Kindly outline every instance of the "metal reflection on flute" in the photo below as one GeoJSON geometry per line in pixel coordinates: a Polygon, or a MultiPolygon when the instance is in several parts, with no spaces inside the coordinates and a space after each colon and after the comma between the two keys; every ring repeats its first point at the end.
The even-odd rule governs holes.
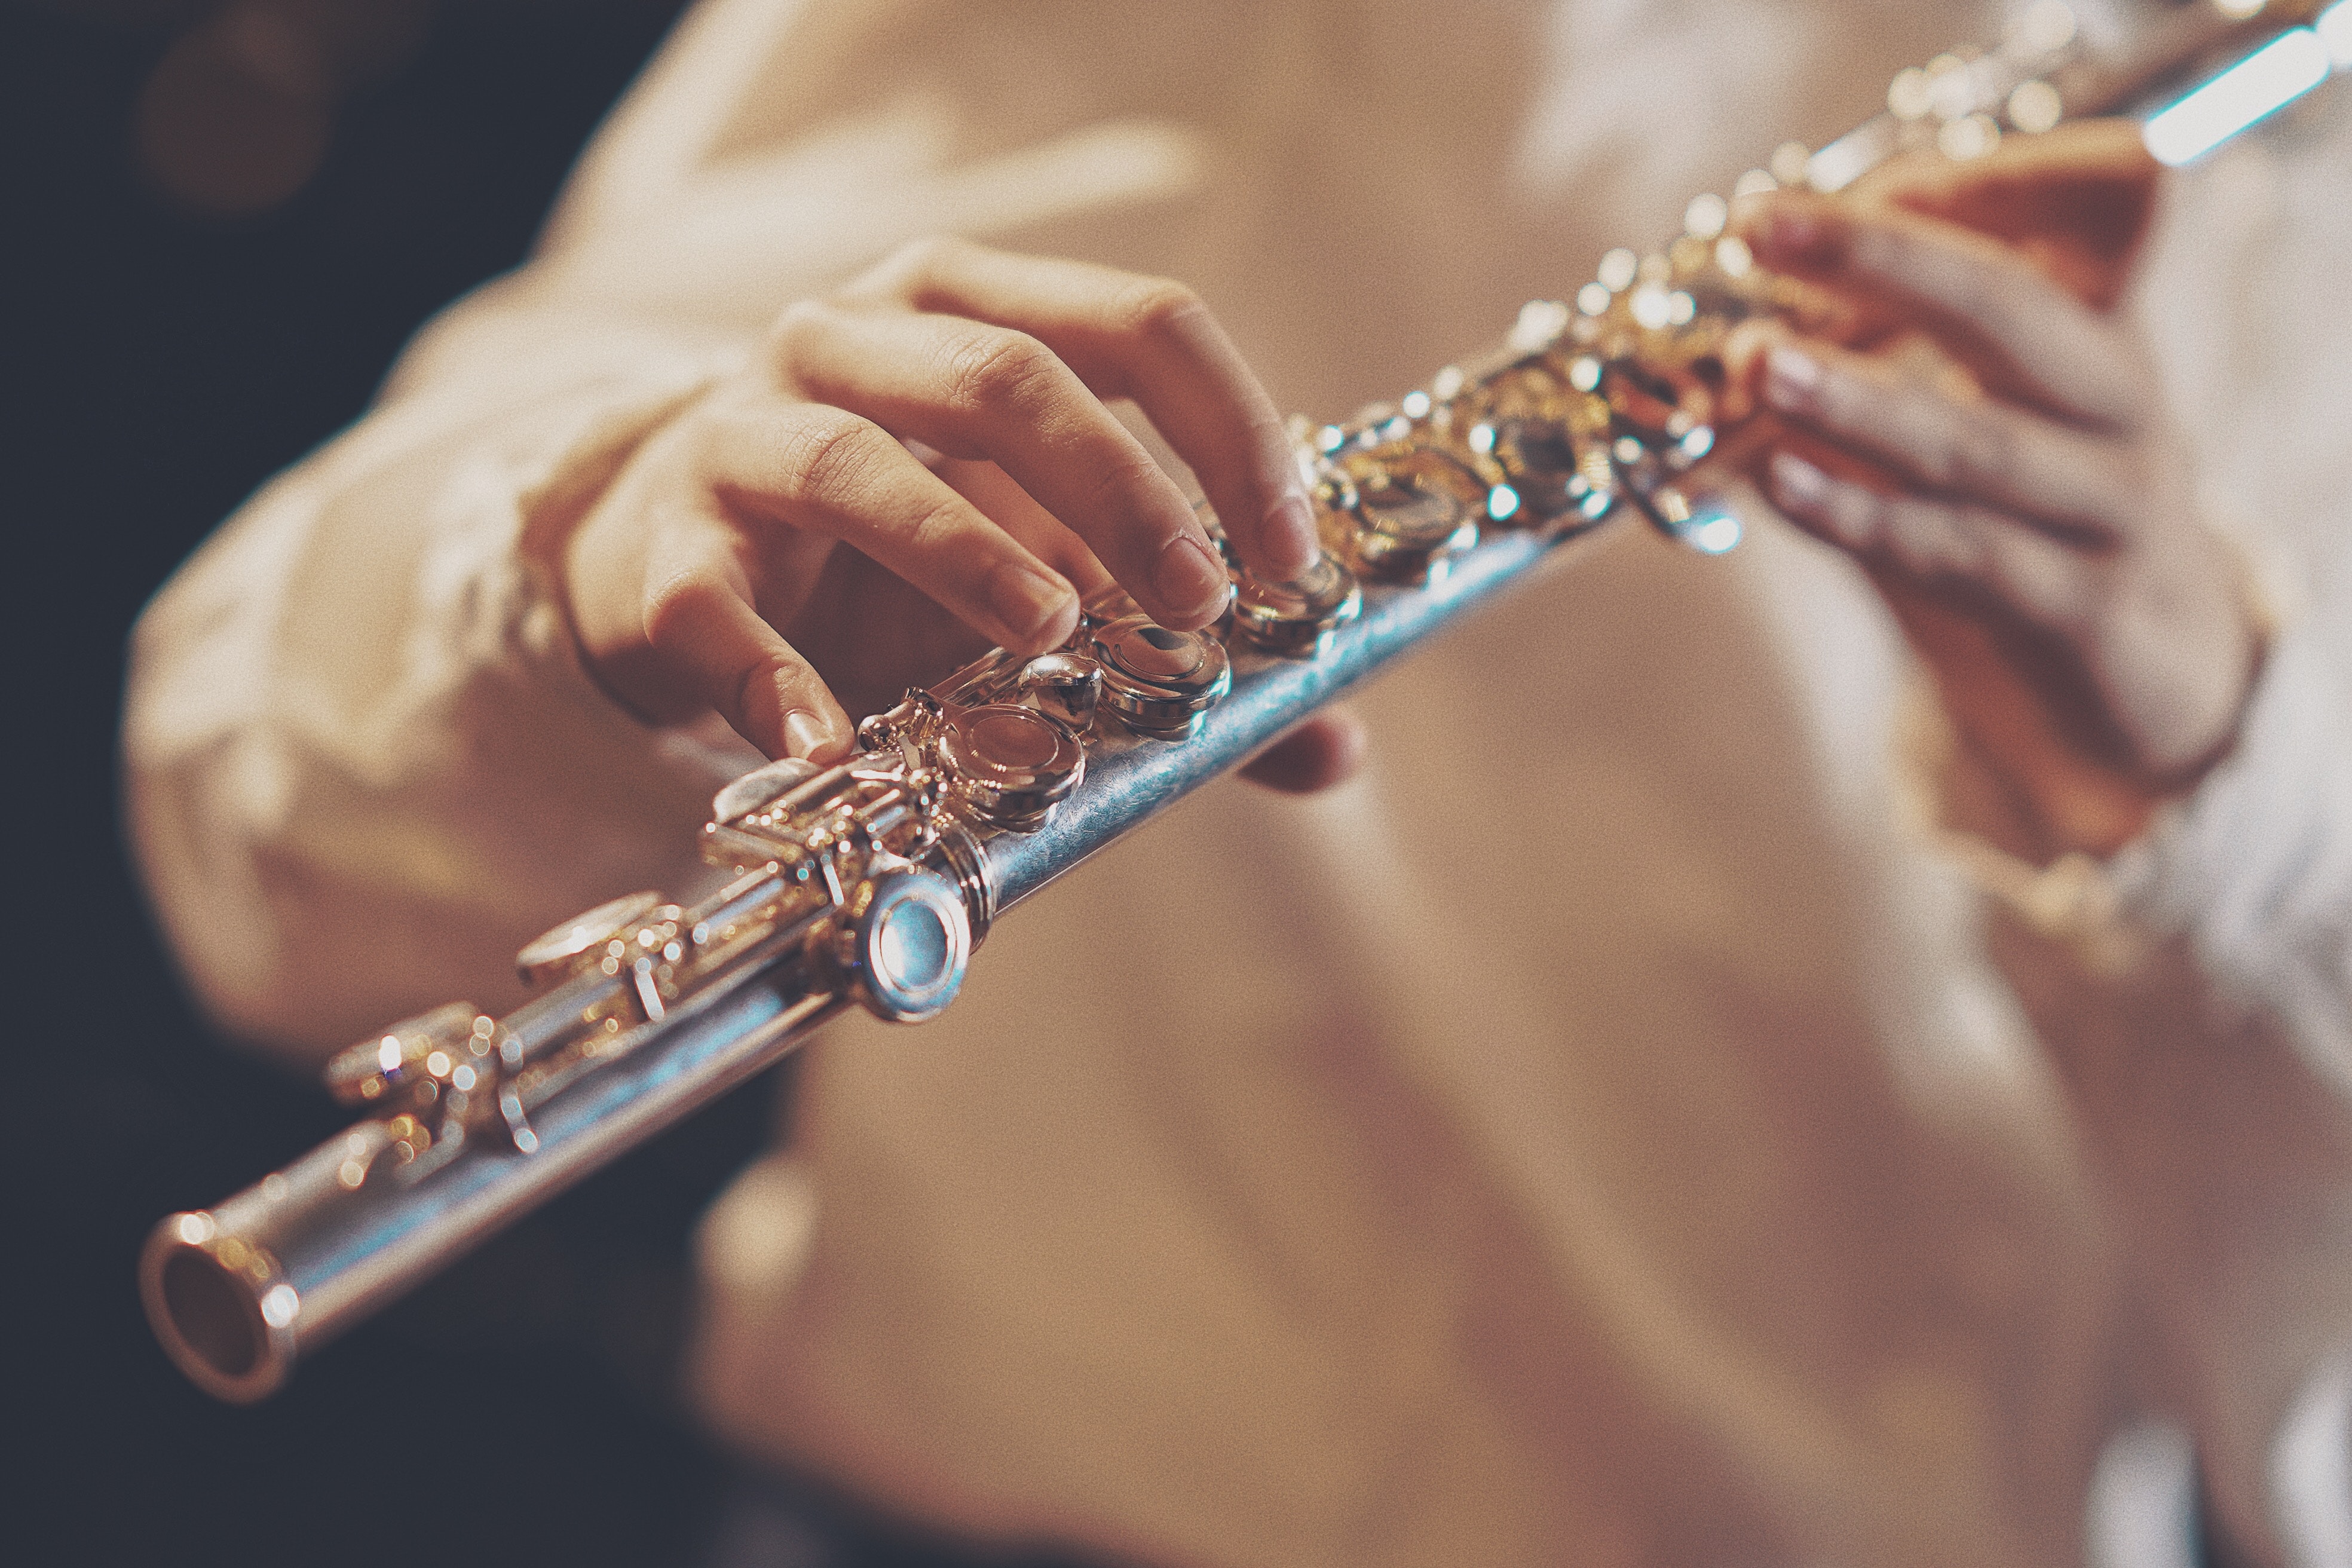
{"type": "MultiPolygon", "coordinates": [[[[994,652],[859,727],[860,756],[836,768],[773,763],[720,791],[700,847],[733,879],[709,901],[684,909],[651,892],[613,901],[538,939],[518,956],[536,998],[501,1019],[454,1003],[352,1046],[328,1065],[329,1089],[366,1115],[348,1131],[213,1209],[165,1217],[142,1255],[141,1289],[157,1337],[189,1377],[222,1399],[250,1402],[277,1389],[298,1361],[550,1197],[774,1063],[833,1013],[854,1002],[889,1020],[923,1021],[953,1002],[971,953],[1000,914],[1201,784],[1234,768],[1314,710],[1554,555],[1559,545],[1629,510],[1703,552],[1730,548],[1740,525],[1706,498],[1709,471],[1728,466],[1713,416],[1724,335],[1748,316],[1792,310],[1798,298],[1724,233],[1725,202],[1693,201],[1685,234],[1657,256],[1613,252],[1572,303],[1530,304],[1500,351],[1341,425],[1294,431],[1317,503],[1324,552],[1299,581],[1265,584],[1236,566],[1230,611],[1209,633],[1171,632],[1117,596],[1092,605],[1066,647],[1034,658],[994,652]]],[[[1787,147],[1738,190],[1794,182],[1833,190],[1889,154],[1925,145],[1971,156],[2009,135],[2136,100],[2196,66],[2312,19],[2319,6],[2275,0],[2259,13],[2203,4],[2113,60],[2086,55],[2063,5],[2033,6],[1999,50],[1947,57],[1895,80],[1886,113],[1817,152],[1787,147]]]]}
{"type": "Polygon", "coordinates": [[[251,1401],[277,1388],[295,1362],[563,1188],[772,1064],[841,1005],[856,999],[887,1018],[925,1018],[951,1000],[975,937],[997,915],[1190,791],[1232,769],[1313,710],[1523,574],[1560,535],[1526,532],[1497,538],[1425,586],[1359,589],[1361,610],[1303,659],[1244,648],[1227,654],[1213,636],[1170,632],[1099,605],[1080,637],[1094,652],[1018,661],[992,656],[865,727],[871,752],[838,768],[772,764],[721,793],[704,851],[740,875],[708,905],[683,910],[646,894],[589,912],[526,949],[522,966],[551,989],[501,1021],[456,1004],[362,1043],[330,1064],[331,1086],[381,1113],[210,1211],[170,1216],[150,1240],[142,1272],[148,1310],[164,1346],[194,1381],[222,1398],[251,1401]],[[1170,672],[1214,648],[1229,661],[1230,689],[1153,735],[1115,722],[1100,684],[1146,663],[1177,705],[1189,700],[1170,672]],[[1085,759],[1066,795],[1034,810],[1009,784],[1054,789],[1056,755],[1085,759]],[[995,826],[991,819],[1036,818],[1029,832],[995,826]],[[1028,675],[1031,702],[1007,701],[1028,675]]]}

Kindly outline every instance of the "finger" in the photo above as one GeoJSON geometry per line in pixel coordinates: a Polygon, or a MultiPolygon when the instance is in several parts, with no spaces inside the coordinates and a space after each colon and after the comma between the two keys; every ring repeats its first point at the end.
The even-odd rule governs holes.
{"type": "Polygon", "coordinates": [[[1053,516],[992,461],[942,458],[933,470],[1034,555],[1071,583],[1083,603],[1091,603],[1116,585],[1113,577],[1081,538],[1053,516]]]}
{"type": "Polygon", "coordinates": [[[1084,604],[1116,587],[1115,581],[1085,542],[1034,500],[995,463],[983,459],[951,458],[918,441],[903,438],[901,442],[920,461],[1037,558],[1071,583],[1084,604]]]}
{"type": "Polygon", "coordinates": [[[673,684],[679,682],[771,760],[792,756],[828,763],[846,756],[854,747],[854,726],[816,672],[753,608],[748,578],[725,548],[715,543],[657,564],[646,596],[644,620],[647,650],[673,684]]]}
{"type": "Polygon", "coordinates": [[[2152,222],[2162,168],[2147,151],[2138,126],[2125,119],[2073,121],[2046,133],[2004,139],[1990,155],[1958,161],[1925,152],[1897,157],[1867,176],[1853,189],[1864,201],[1904,208],[1998,237],[2083,302],[2099,310],[2113,307],[2152,222]]]}
{"type": "Polygon", "coordinates": [[[1906,374],[1887,357],[1853,354],[1824,343],[1785,338],[1763,353],[1763,402],[1784,418],[1877,460],[1902,477],[1950,497],[1981,502],[2063,529],[2106,540],[2128,519],[2129,486],[2113,446],[2030,411],[1973,393],[1958,374],[1942,375],[1938,385],[1917,369],[1906,374]]]}
{"type": "Polygon", "coordinates": [[[705,468],[726,503],[737,510],[848,543],[929,597],[982,635],[1016,650],[1042,651],[1065,640],[1075,628],[1080,603],[1072,586],[880,427],[839,408],[758,398],[713,414],[704,442],[705,468]]]}
{"type": "Polygon", "coordinates": [[[959,240],[938,240],[909,247],[885,270],[889,287],[916,310],[963,316],[1028,332],[1047,345],[1101,396],[1130,396],[1194,472],[1245,563],[1272,581],[1294,579],[1313,563],[1318,548],[1310,504],[1279,411],[1234,342],[1197,295],[1178,282],[1077,262],[1014,256],[959,240]]]}
{"type": "Polygon", "coordinates": [[[1368,742],[1361,721],[1348,708],[1333,708],[1321,710],[1286,732],[1239,770],[1244,777],[1284,794],[1313,794],[1337,785],[1354,774],[1360,763],[1368,742]]]}
{"type": "Polygon", "coordinates": [[[1229,577],[1181,491],[1076,374],[1038,340],[1022,332],[958,317],[860,311],[814,303],[789,310],[779,325],[777,349],[796,390],[818,402],[842,407],[956,458],[992,459],[1049,511],[1076,531],[1144,608],[1164,624],[1182,630],[1204,626],[1221,613],[1229,594],[1229,577]]]}
{"type": "Polygon", "coordinates": [[[2096,566],[2084,553],[1990,510],[1882,493],[1851,480],[1839,479],[1791,452],[1780,451],[1768,464],[1768,481],[1773,503],[1790,520],[1864,563],[1925,585],[1969,584],[1980,589],[2030,623],[2063,632],[2079,626],[2089,610],[2096,566]]]}
{"type": "Polygon", "coordinates": [[[1757,316],[1738,322],[1726,336],[1718,353],[1724,368],[1723,384],[1717,395],[1717,412],[1721,424],[1731,425],[1752,419],[1766,406],[1765,373],[1775,350],[1799,340],[1800,332],[1789,323],[1771,316],[1757,316]]]}
{"type": "Polygon", "coordinates": [[[1996,239],[1900,209],[1843,204],[1806,193],[1783,191],[1748,199],[1739,209],[1738,228],[1764,264],[1836,287],[1879,296],[1923,313],[1940,333],[1985,366],[2003,387],[2070,417],[2117,427],[2135,424],[2146,404],[2146,381],[2135,358],[2118,352],[2112,325],[1996,239]]]}

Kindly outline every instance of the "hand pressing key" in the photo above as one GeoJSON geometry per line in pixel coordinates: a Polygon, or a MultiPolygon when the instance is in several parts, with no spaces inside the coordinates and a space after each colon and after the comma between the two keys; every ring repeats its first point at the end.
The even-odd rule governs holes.
{"type": "MultiPolygon", "coordinates": [[[[1245,563],[1271,581],[1295,577],[1314,560],[1314,522],[1277,410],[1199,298],[1169,280],[935,239],[905,248],[832,297],[786,309],[750,367],[691,402],[639,447],[560,551],[558,578],[585,664],[620,701],[653,723],[678,722],[714,710],[764,754],[835,761],[854,748],[851,708],[871,712],[993,643],[1025,653],[1056,647],[1075,630],[1082,600],[1115,582],[1164,625],[1191,629],[1211,621],[1223,604],[1226,573],[1186,498],[1104,403],[1130,397],[1195,472],[1245,563]]],[[[1355,720],[1328,711],[1309,721],[1244,770],[1277,788],[1311,791],[1347,776],[1361,750],[1355,720]]]]}
{"type": "Polygon", "coordinates": [[[2151,360],[2116,308],[2151,214],[2159,171],[2129,124],[2105,121],[2011,141],[1981,160],[1902,159],[1847,195],[1778,192],[1743,205],[1735,220],[1760,262],[1841,296],[1854,308],[1837,342],[1770,325],[1744,331],[1732,353],[1732,416],[1759,399],[1782,426],[1763,461],[1768,491],[1788,517],[1857,559],[1886,595],[1937,681],[1957,725],[2017,792],[2040,831],[2039,853],[2109,852],[2138,833],[2160,800],[2190,785],[2232,742],[2262,643],[2235,552],[2198,514],[2191,474],[2151,360]]]}

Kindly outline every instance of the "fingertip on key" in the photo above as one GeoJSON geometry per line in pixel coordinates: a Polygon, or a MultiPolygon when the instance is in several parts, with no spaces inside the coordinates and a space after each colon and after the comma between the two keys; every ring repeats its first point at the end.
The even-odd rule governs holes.
{"type": "Polygon", "coordinates": [[[1293,491],[1280,500],[1267,514],[1261,538],[1261,552],[1268,568],[1279,581],[1293,581],[1304,575],[1320,554],[1312,508],[1303,494],[1293,491]]]}
{"type": "Polygon", "coordinates": [[[1179,534],[1163,547],[1151,573],[1151,584],[1164,606],[1160,618],[1180,630],[1208,624],[1222,609],[1231,584],[1223,563],[1202,542],[1189,534],[1179,534]]]}
{"type": "Polygon", "coordinates": [[[782,727],[787,756],[812,761],[821,760],[819,754],[826,749],[830,742],[829,731],[816,716],[803,710],[794,710],[786,714],[782,727]]]}
{"type": "Polygon", "coordinates": [[[1783,413],[1801,414],[1818,411],[1826,372],[1821,363],[1812,356],[1787,343],[1774,344],[1767,353],[1765,386],[1768,402],[1783,413]]]}
{"type": "Polygon", "coordinates": [[[1795,511],[1808,510],[1820,504],[1827,493],[1829,483],[1828,476],[1813,465],[1786,451],[1773,453],[1770,464],[1770,473],[1775,499],[1784,509],[1795,511]]]}
{"type": "Polygon", "coordinates": [[[1824,257],[1833,238],[1832,228],[1815,199],[1799,193],[1759,193],[1740,198],[1732,210],[1732,228],[1749,244],[1758,259],[1768,266],[1790,264],[1824,257]]]}
{"type": "Polygon", "coordinates": [[[1066,581],[1024,561],[1010,560],[999,563],[990,575],[986,598],[1009,647],[1032,651],[1054,646],[1067,636],[1076,610],[1076,593],[1066,581]]]}

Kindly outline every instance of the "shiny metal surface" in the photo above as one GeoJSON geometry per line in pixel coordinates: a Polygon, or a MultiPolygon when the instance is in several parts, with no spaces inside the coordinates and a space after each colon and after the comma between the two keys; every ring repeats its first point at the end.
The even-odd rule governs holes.
{"type": "MultiPolygon", "coordinates": [[[[530,942],[517,954],[517,971],[526,984],[536,985],[560,973],[568,971],[582,955],[606,943],[667,901],[660,892],[646,891],[624,896],[574,918],[530,942]]],[[[730,792],[740,793],[743,784],[761,780],[764,769],[730,785],[720,797],[722,806],[730,792]]]]}
{"type": "MultiPolygon", "coordinates": [[[[991,704],[957,712],[949,719],[940,741],[941,760],[958,784],[973,815],[989,826],[1021,827],[1034,825],[1076,787],[1084,776],[1086,749],[1067,720],[1016,704],[991,704]]],[[[1061,688],[1053,689],[1056,700],[1064,694],[1061,688]]]]}
{"type": "Polygon", "coordinates": [[[957,884],[933,871],[909,867],[883,872],[864,883],[842,914],[830,945],[841,982],[853,998],[887,1021],[918,1023],[938,1016],[953,1001],[960,989],[971,948],[969,917],[957,884]]]}
{"type": "Polygon", "coordinates": [[[1440,628],[1517,581],[1552,552],[1562,536],[1519,531],[1496,538],[1466,555],[1441,582],[1423,587],[1376,584],[1362,588],[1362,609],[1352,624],[1335,631],[1324,653],[1307,661],[1246,648],[1234,651],[1232,691],[1202,717],[1197,732],[1181,743],[1098,731],[1090,743],[1088,784],[1034,833],[997,835],[983,840],[982,851],[999,910],[1009,909],[1188,793],[1238,765],[1307,713],[1337,698],[1440,628]]]}
{"type": "Polygon", "coordinates": [[[1036,699],[1040,710],[1083,732],[1091,725],[1102,688],[1102,668],[1091,659],[1064,652],[1037,657],[1023,668],[1020,682],[1023,690],[1036,699]]]}
{"type": "MultiPolygon", "coordinates": [[[[708,902],[688,910],[645,892],[593,910],[526,947],[519,966],[541,994],[501,1019],[456,1003],[361,1041],[330,1064],[330,1088],[368,1119],[211,1210],[166,1216],[151,1236],[139,1272],[149,1320],[174,1363],[208,1393],[237,1402],[266,1396],[303,1356],[554,1194],[769,1066],[849,1000],[902,1022],[931,1017],[950,1002],[993,919],[1528,573],[1624,504],[1702,552],[1728,548],[1739,525],[1706,498],[1708,465],[1723,458],[1703,366],[1745,316],[1790,310],[1793,297],[1724,231],[1727,202],[1709,195],[1689,204],[1683,235],[1660,253],[1611,252],[1571,300],[1529,304],[1500,350],[1343,424],[1293,426],[1332,561],[1296,585],[1238,583],[1230,638],[1159,628],[1118,597],[1092,606],[1067,647],[1032,659],[994,652],[859,725],[860,757],[838,766],[772,763],[719,792],[699,848],[734,879],[708,902]]],[[[2116,58],[2086,54],[2063,5],[2036,5],[1995,50],[1947,56],[1896,79],[1885,113],[1824,149],[1786,144],[1736,183],[1733,195],[1797,182],[1835,190],[1891,153],[1929,144],[1961,157],[2069,114],[2113,107],[2316,15],[2309,0],[2274,0],[2250,17],[2187,5],[2116,58]]]]}
{"type": "MultiPolygon", "coordinates": [[[[787,758],[774,761],[729,784],[715,795],[711,812],[713,821],[725,823],[742,817],[769,805],[823,771],[817,764],[803,759],[787,758]]],[[[526,956],[518,963],[527,967],[531,949],[525,949],[526,956]]],[[[552,931],[540,941],[544,943],[559,934],[552,931]]]]}
{"type": "Polygon", "coordinates": [[[1158,626],[1140,614],[1127,614],[1106,621],[1082,635],[1102,670],[1102,704],[1129,730],[1156,738],[1179,739],[1195,732],[1201,717],[1231,689],[1231,666],[1227,651],[1213,635],[1205,632],[1176,631],[1158,626]]]}
{"type": "Polygon", "coordinates": [[[1439,447],[1417,441],[1418,426],[1410,421],[1385,450],[1344,460],[1355,491],[1354,503],[1334,525],[1353,564],[1366,575],[1398,582],[1425,584],[1441,580],[1458,558],[1477,544],[1487,488],[1476,475],[1439,447]]]}
{"type": "Polygon", "coordinates": [[[141,1263],[141,1289],[150,1320],[174,1362],[205,1392],[239,1404],[265,1396],[282,1384],[299,1356],[310,1352],[565,1187],[772,1063],[800,1034],[843,1004],[828,991],[810,991],[802,965],[748,966],[742,979],[672,1015],[656,1047],[625,1051],[538,1115],[535,1152],[483,1150],[436,1171],[429,1181],[343,1184],[341,1170],[383,1142],[383,1122],[368,1121],[210,1211],[171,1216],[152,1236],[141,1263]]]}
{"type": "Polygon", "coordinates": [[[1267,652],[1289,658],[1317,658],[1327,652],[1334,632],[1356,619],[1363,605],[1360,587],[1353,574],[1328,551],[1319,553],[1311,566],[1296,580],[1276,584],[1262,583],[1245,571],[1238,571],[1232,613],[1234,630],[1250,645],[1267,652]]]}

